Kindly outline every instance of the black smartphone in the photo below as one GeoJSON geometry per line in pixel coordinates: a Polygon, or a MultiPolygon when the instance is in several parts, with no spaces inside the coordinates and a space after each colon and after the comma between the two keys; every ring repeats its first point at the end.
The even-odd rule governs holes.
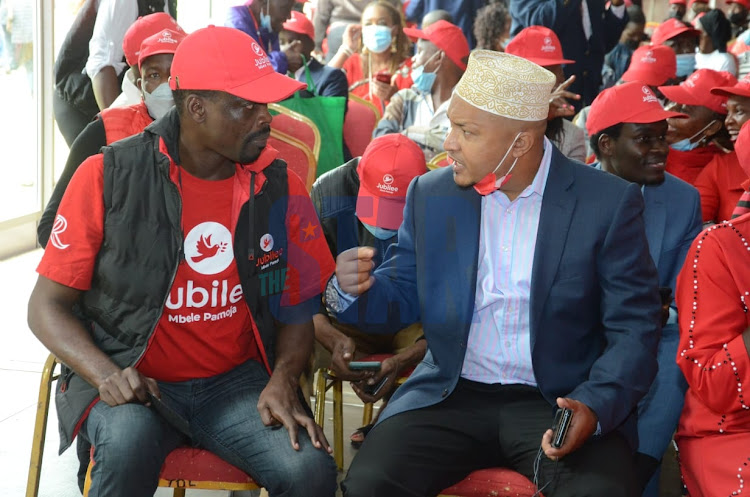
{"type": "Polygon", "coordinates": [[[660,299],[661,297],[662,306],[670,305],[673,299],[672,296],[672,289],[669,287],[659,287],[660,299]]]}
{"type": "Polygon", "coordinates": [[[388,375],[382,377],[380,381],[375,384],[371,385],[366,385],[363,390],[368,394],[374,396],[378,395],[378,394],[388,381],[388,375]]]}
{"type": "Polygon", "coordinates": [[[381,361],[351,361],[348,365],[349,369],[353,371],[379,371],[381,368],[381,361]]]}
{"type": "Polygon", "coordinates": [[[551,445],[555,448],[560,448],[564,443],[570,424],[573,414],[573,410],[566,408],[559,408],[556,412],[553,425],[553,432],[551,445]]]}

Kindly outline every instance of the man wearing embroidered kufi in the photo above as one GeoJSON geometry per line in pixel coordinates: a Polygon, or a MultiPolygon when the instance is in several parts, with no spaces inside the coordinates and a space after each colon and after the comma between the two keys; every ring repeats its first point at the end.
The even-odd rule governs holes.
{"type": "MultiPolygon", "coordinates": [[[[435,496],[447,488],[481,467],[505,467],[537,482],[545,496],[634,496],[632,450],[636,442],[633,410],[648,389],[656,372],[655,351],[661,319],[657,274],[649,254],[642,217],[643,201],[638,186],[566,158],[543,136],[555,76],[538,65],[510,54],[475,50],[447,111],[452,127],[444,145],[454,164],[416,178],[409,187],[397,244],[390,247],[381,266],[371,275],[372,248],[358,247],[338,255],[336,274],[326,290],[326,303],[340,318],[376,333],[421,320],[429,349],[424,359],[392,399],[357,455],[342,486],[345,496],[435,496]],[[572,422],[560,447],[553,447],[552,423],[558,407],[572,410],[572,422]]],[[[489,490],[507,487],[507,481],[491,483],[489,490]]]]}

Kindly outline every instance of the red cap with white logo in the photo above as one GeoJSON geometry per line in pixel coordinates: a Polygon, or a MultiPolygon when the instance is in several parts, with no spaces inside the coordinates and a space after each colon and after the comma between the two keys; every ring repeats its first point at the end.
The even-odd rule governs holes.
{"type": "Polygon", "coordinates": [[[183,33],[167,29],[145,39],[142,44],[139,52],[138,63],[140,69],[145,59],[154,55],[161,54],[174,54],[182,40],[187,36],[183,33]]]}
{"type": "Polygon", "coordinates": [[[670,100],[679,104],[706,107],[720,114],[727,114],[726,104],[727,96],[711,94],[712,88],[734,86],[737,82],[736,78],[731,74],[725,71],[720,72],[709,69],[699,69],[692,74],[678,86],[660,86],[659,90],[670,100]]]}
{"type": "Polygon", "coordinates": [[[631,82],[609,88],[601,92],[592,103],[587,120],[586,127],[590,137],[612,126],[622,123],[630,123],[645,124],[657,122],[674,117],[689,117],[684,114],[664,110],[653,92],[648,86],[638,82],[631,82]]]}
{"type": "Polygon", "coordinates": [[[711,93],[715,95],[720,95],[729,97],[732,96],[746,97],[746,98],[750,97],[750,74],[747,74],[733,86],[724,86],[712,88],[711,93]]]}
{"type": "Polygon", "coordinates": [[[185,32],[169,14],[162,12],[159,12],[140,17],[129,27],[124,36],[123,41],[123,49],[126,60],[129,66],[134,66],[138,64],[141,45],[145,39],[163,30],[168,29],[186,35],[185,32]]]}
{"type": "Polygon", "coordinates": [[[404,28],[403,32],[412,39],[424,39],[431,42],[444,52],[447,57],[462,70],[466,70],[467,62],[470,52],[469,44],[462,30],[457,26],[445,20],[439,20],[429,25],[422,30],[415,28],[404,28]]]}
{"type": "Polygon", "coordinates": [[[403,135],[394,133],[375,138],[367,147],[358,165],[357,171],[360,182],[356,211],[357,216],[362,223],[390,230],[397,230],[403,221],[403,212],[408,187],[413,178],[426,172],[426,160],[420,147],[414,142],[403,135]]]}
{"type": "Polygon", "coordinates": [[[558,37],[552,30],[541,26],[530,26],[520,31],[505,48],[505,52],[509,54],[518,56],[535,63],[543,67],[546,67],[563,64],[573,64],[575,61],[563,58],[563,51],[558,37]]]}
{"type": "Polygon", "coordinates": [[[671,4],[686,5],[688,5],[687,4],[686,0],[669,0],[670,5],[671,4]]]}
{"type": "Polygon", "coordinates": [[[267,54],[253,38],[238,29],[211,25],[189,34],[179,46],[175,54],[171,68],[170,86],[171,90],[207,90],[222,91],[249,101],[263,104],[275,102],[288,98],[306,85],[275,71],[267,54]]]}
{"type": "Polygon", "coordinates": [[[726,3],[729,4],[735,3],[740,5],[747,9],[750,9],[750,0],[727,0],[726,3]]]}
{"type": "Polygon", "coordinates": [[[315,40],[315,33],[313,24],[303,13],[296,11],[292,11],[291,16],[283,25],[283,30],[289,31],[308,36],[311,40],[315,40]]]}
{"type": "Polygon", "coordinates": [[[623,80],[629,82],[637,81],[652,86],[659,86],[676,77],[676,56],[674,52],[671,48],[661,45],[649,45],[647,46],[642,46],[635,50],[632,56],[630,64],[626,72],[622,76],[623,80]]]}
{"type": "Polygon", "coordinates": [[[654,45],[661,45],[666,41],[685,33],[691,36],[700,36],[700,32],[687,24],[677,19],[668,19],[656,27],[651,37],[651,43],[654,45]]]}

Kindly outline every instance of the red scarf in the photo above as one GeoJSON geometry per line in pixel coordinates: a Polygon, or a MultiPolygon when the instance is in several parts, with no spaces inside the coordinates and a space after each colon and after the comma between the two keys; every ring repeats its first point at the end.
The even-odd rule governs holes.
{"type": "Polygon", "coordinates": [[[690,151],[683,152],[670,149],[666,161],[666,171],[675,176],[693,185],[697,177],[703,169],[713,158],[717,154],[722,152],[717,146],[711,144],[704,147],[700,147],[690,151]]]}

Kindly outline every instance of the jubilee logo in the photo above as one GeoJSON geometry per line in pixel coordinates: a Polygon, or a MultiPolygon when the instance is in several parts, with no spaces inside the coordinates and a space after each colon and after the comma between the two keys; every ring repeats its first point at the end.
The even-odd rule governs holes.
{"type": "Polygon", "coordinates": [[[71,244],[64,244],[61,240],[61,236],[66,230],[68,224],[66,218],[59,214],[58,214],[54,222],[52,230],[49,238],[49,242],[56,248],[62,250],[68,248],[71,244]]]}
{"type": "Polygon", "coordinates": [[[204,222],[194,227],[185,238],[184,246],[185,258],[189,266],[195,271],[204,275],[214,275],[222,272],[229,267],[234,258],[231,234],[227,228],[221,224],[214,222],[204,222]]]}

